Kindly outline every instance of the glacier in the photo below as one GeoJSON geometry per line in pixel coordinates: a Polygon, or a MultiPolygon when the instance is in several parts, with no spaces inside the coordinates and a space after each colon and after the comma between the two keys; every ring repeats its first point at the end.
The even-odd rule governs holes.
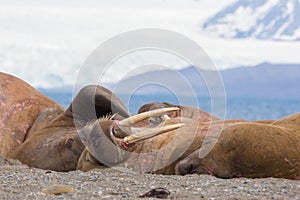
{"type": "Polygon", "coordinates": [[[246,38],[269,39],[273,40],[296,41],[300,40],[300,0],[239,0],[226,7],[204,22],[201,28],[214,35],[226,38],[246,38]]]}

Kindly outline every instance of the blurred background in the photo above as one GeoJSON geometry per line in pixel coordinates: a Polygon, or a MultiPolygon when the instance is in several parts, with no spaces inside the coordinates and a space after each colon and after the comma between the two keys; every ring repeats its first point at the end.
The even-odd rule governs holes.
{"type": "MultiPolygon", "coordinates": [[[[226,118],[263,119],[278,119],[284,116],[300,111],[300,0],[150,0],[130,0],[126,1],[116,0],[46,0],[42,1],[32,0],[0,0],[0,71],[12,74],[26,81],[66,107],[72,99],[72,88],[82,64],[92,51],[105,41],[118,34],[140,28],[159,28],[172,30],[184,35],[191,39],[203,48],[222,75],[227,96],[226,118]]],[[[190,79],[190,83],[197,92],[200,108],[211,111],[211,106],[209,94],[205,89],[205,85],[192,78],[193,68],[183,63],[174,61],[169,63],[170,69],[155,72],[141,71],[144,80],[149,80],[153,77],[164,79],[169,70],[176,70],[184,76],[190,79]]],[[[167,101],[178,104],[178,98],[169,91],[156,85],[148,88],[141,88],[131,97],[130,102],[124,102],[134,114],[142,104],[154,101],[167,101]]],[[[113,78],[103,83],[106,87],[111,87],[122,78],[122,70],[115,70],[108,76],[113,78]]],[[[119,64],[125,67],[130,68],[141,62],[129,57],[119,64]]],[[[137,76],[125,81],[129,85],[135,85],[141,78],[137,76]]],[[[183,92],[175,95],[189,96],[183,92]]]]}

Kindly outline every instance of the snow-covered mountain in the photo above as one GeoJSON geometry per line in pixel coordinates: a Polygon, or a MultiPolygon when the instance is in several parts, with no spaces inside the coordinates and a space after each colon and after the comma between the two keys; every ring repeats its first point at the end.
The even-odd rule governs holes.
{"type": "Polygon", "coordinates": [[[257,38],[262,39],[285,40],[300,40],[300,0],[239,0],[228,6],[206,21],[203,25],[203,29],[208,31],[216,35],[227,38],[257,38]]]}

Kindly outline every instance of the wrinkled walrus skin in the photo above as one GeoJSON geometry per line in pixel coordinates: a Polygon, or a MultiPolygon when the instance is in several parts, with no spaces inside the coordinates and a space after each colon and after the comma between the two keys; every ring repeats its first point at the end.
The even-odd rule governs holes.
{"type": "MultiPolygon", "coordinates": [[[[175,131],[168,132],[142,142],[132,145],[128,151],[133,152],[129,156],[128,160],[121,165],[132,169],[136,171],[145,172],[155,171],[160,168],[161,165],[165,165],[165,162],[170,162],[168,157],[173,151],[169,149],[165,148],[160,152],[164,155],[160,161],[155,160],[155,152],[165,145],[171,146],[175,148],[184,149],[185,148],[190,153],[201,145],[203,137],[202,136],[202,132],[207,132],[211,120],[219,121],[219,119],[205,111],[187,106],[180,106],[167,103],[154,102],[154,103],[145,104],[139,109],[138,113],[142,113],[148,111],[163,108],[177,107],[181,110],[166,113],[167,118],[162,117],[152,117],[148,120],[142,121],[136,124],[139,127],[153,127],[165,121],[165,125],[178,123],[181,119],[186,123],[193,125],[184,127],[187,133],[179,134],[175,131]],[[199,130],[200,134],[195,134],[198,123],[203,123],[203,130],[199,130]],[[197,142],[192,143],[194,135],[201,138],[200,140],[194,140],[197,142]],[[146,152],[151,152],[145,156],[139,156],[146,152]],[[187,139],[189,140],[185,144],[181,142],[187,139]],[[188,144],[192,144],[192,146],[188,148],[188,144]],[[176,141],[172,139],[176,137],[176,141]],[[190,137],[186,136],[190,134],[190,137]],[[167,152],[163,151],[167,150],[167,152]]],[[[85,149],[79,160],[77,170],[88,171],[94,168],[102,168],[106,166],[100,162],[89,153],[87,149],[85,149]]],[[[100,130],[86,136],[86,138],[93,137],[90,141],[95,141],[96,137],[100,138],[100,130]]],[[[221,129],[223,122],[215,124],[215,131],[221,129]]],[[[90,150],[94,152],[103,152],[100,148],[98,150],[90,146],[90,150]]],[[[172,174],[172,172],[166,172],[163,174],[172,174]]],[[[116,155],[110,156],[112,159],[116,155]]],[[[230,121],[230,123],[237,122],[235,121],[230,121]]],[[[106,129],[104,126],[102,129],[106,129]]],[[[228,120],[227,124],[229,124],[228,120]]],[[[182,153],[184,153],[183,149],[182,153]]]]}
{"type": "Polygon", "coordinates": [[[56,110],[48,110],[41,112],[37,119],[38,123],[33,124],[32,133],[30,131],[30,135],[20,147],[13,153],[12,157],[31,167],[46,169],[57,171],[68,171],[75,170],[77,165],[78,160],[84,148],[84,146],[77,132],[86,125],[91,120],[111,114],[118,113],[120,118],[130,116],[122,103],[118,98],[105,88],[98,86],[91,85],[83,88],[77,95],[67,110],[63,112],[59,112],[56,110]],[[74,123],[77,119],[77,124],[74,123]]]}
{"type": "Polygon", "coordinates": [[[80,91],[68,109],[64,111],[64,109],[52,100],[45,96],[23,81],[13,76],[4,73],[0,73],[0,154],[5,157],[17,159],[31,167],[35,167],[43,169],[48,169],[58,171],[66,171],[75,170],[77,165],[78,160],[84,148],[77,131],[92,119],[105,116],[109,114],[119,113],[116,118],[128,117],[129,115],[126,109],[118,98],[108,90],[102,87],[93,85],[87,86],[80,91]],[[77,120],[77,128],[75,125],[75,120],[77,120]]]}
{"type": "Polygon", "coordinates": [[[17,147],[21,145],[28,135],[27,134],[30,130],[37,117],[40,112],[47,108],[57,109],[62,111],[64,109],[52,100],[38,92],[38,91],[25,82],[13,76],[0,72],[0,154],[6,157],[10,157],[17,147]]]}
{"type": "MultiPolygon", "coordinates": [[[[208,132],[213,136],[226,127],[241,122],[241,120],[229,120],[225,122],[224,121],[200,122],[188,119],[184,119],[186,125],[180,129],[168,132],[135,144],[128,149],[129,153],[128,158],[122,163],[117,166],[121,167],[125,167],[137,172],[143,172],[170,175],[175,174],[175,168],[176,164],[193,152],[201,147],[204,138],[208,132]]],[[[99,167],[103,169],[104,165],[96,159],[85,149],[79,160],[77,168],[79,170],[86,171],[99,167]]],[[[182,120],[182,118],[171,118],[164,123],[169,124],[175,124],[182,120]]],[[[102,152],[102,151],[94,149],[93,152],[102,152]]]]}
{"type": "Polygon", "coordinates": [[[225,178],[243,177],[258,178],[271,177],[293,179],[300,180],[300,113],[298,113],[274,122],[271,124],[263,124],[247,122],[234,125],[224,130],[212,151],[204,158],[198,158],[199,150],[197,150],[186,158],[179,162],[176,168],[176,174],[189,174],[193,173],[202,174],[210,174],[218,177],[225,178]]]}

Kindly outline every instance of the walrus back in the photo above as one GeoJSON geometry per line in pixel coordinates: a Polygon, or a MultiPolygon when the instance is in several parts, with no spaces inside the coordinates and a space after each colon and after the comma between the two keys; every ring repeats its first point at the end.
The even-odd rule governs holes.
{"type": "Polygon", "coordinates": [[[46,108],[56,108],[62,110],[64,109],[52,100],[42,94],[25,82],[13,76],[0,72],[0,154],[5,157],[9,157],[19,145],[23,143],[26,135],[34,122],[37,116],[40,112],[46,108]]]}

